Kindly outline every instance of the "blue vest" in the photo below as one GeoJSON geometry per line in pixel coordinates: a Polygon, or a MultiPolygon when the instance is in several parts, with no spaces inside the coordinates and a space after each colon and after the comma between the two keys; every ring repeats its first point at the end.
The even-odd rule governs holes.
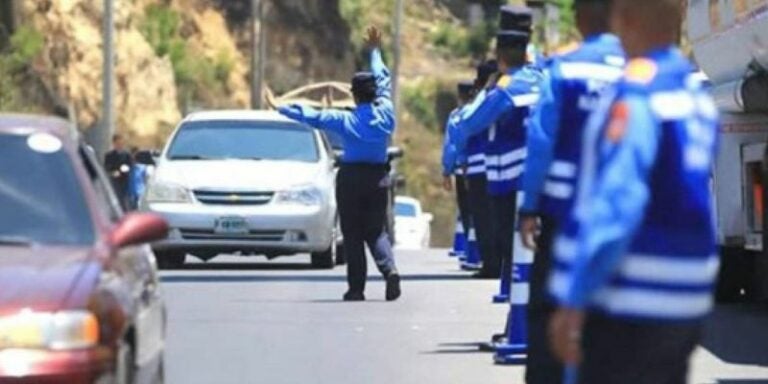
{"type": "Polygon", "coordinates": [[[500,79],[497,86],[509,97],[512,103],[512,107],[503,113],[500,119],[488,131],[488,145],[486,151],[486,174],[488,182],[488,193],[492,196],[501,196],[515,193],[522,188],[522,177],[527,151],[527,123],[530,116],[531,109],[539,99],[539,85],[542,79],[541,73],[531,66],[525,66],[511,71],[500,79]]]}
{"type": "Polygon", "coordinates": [[[476,135],[469,138],[466,149],[467,176],[483,175],[486,171],[486,159],[485,152],[488,146],[487,133],[482,133],[477,135],[476,135]]]}
{"type": "MultiPolygon", "coordinates": [[[[692,65],[676,50],[668,49],[656,53],[640,65],[640,76],[654,75],[645,85],[624,80],[618,85],[617,94],[619,99],[628,95],[637,96],[647,101],[648,112],[657,125],[646,129],[661,129],[655,162],[648,175],[649,197],[641,223],[635,232],[626,253],[616,267],[609,284],[596,293],[591,304],[593,309],[614,317],[662,322],[673,321],[698,321],[710,311],[713,305],[712,294],[719,266],[711,204],[710,182],[719,125],[716,107],[709,96],[691,75],[692,65]],[[655,69],[646,72],[642,67],[648,68],[649,61],[655,69]]],[[[603,132],[600,136],[603,141],[613,128],[604,123],[603,132]]],[[[558,269],[567,268],[560,259],[558,269]]],[[[630,72],[634,63],[629,63],[630,72]]]]}
{"type": "Polygon", "coordinates": [[[576,50],[560,57],[552,63],[550,72],[553,86],[559,88],[553,91],[559,95],[560,116],[558,129],[553,150],[553,158],[543,187],[540,206],[543,214],[557,220],[564,218],[571,210],[576,192],[576,183],[583,145],[584,127],[588,117],[594,110],[602,92],[605,88],[619,80],[625,62],[624,55],[619,39],[613,35],[603,34],[589,38],[576,50]]]}

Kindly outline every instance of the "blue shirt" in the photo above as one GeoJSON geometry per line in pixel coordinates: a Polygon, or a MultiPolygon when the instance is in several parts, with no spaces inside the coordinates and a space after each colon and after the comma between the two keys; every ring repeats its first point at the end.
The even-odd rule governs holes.
{"type": "Polygon", "coordinates": [[[147,169],[146,165],[137,163],[132,166],[130,171],[129,180],[129,196],[136,198],[141,198],[144,194],[146,189],[147,169]]]}
{"type": "Polygon", "coordinates": [[[568,214],[575,196],[576,187],[575,183],[581,158],[584,126],[589,115],[594,109],[601,92],[620,78],[625,60],[619,38],[610,34],[599,34],[586,38],[578,48],[551,59],[546,70],[546,79],[543,83],[540,102],[535,110],[529,127],[528,144],[529,155],[526,160],[524,182],[525,199],[520,211],[527,214],[544,214],[553,219],[559,219],[568,214]]]}
{"type": "Polygon", "coordinates": [[[589,151],[585,151],[580,174],[578,200],[554,246],[555,261],[550,283],[550,291],[562,305],[574,308],[589,308],[616,317],[661,321],[698,320],[712,308],[711,292],[717,275],[718,264],[711,208],[710,182],[717,137],[718,119],[715,105],[700,85],[690,76],[692,67],[676,48],[667,47],[630,62],[623,80],[608,94],[590,119],[585,137],[589,151]]]}
{"type": "Polygon", "coordinates": [[[453,139],[455,135],[454,128],[457,118],[460,113],[462,107],[458,107],[450,113],[446,123],[442,157],[443,175],[448,176],[453,174],[457,171],[457,167],[466,164],[466,155],[455,152],[455,146],[453,143],[453,139]]]}
{"type": "Polygon", "coordinates": [[[471,137],[483,133],[488,134],[488,145],[486,151],[486,162],[489,193],[496,196],[511,193],[519,188],[519,179],[521,175],[526,154],[526,123],[530,113],[530,109],[538,100],[538,92],[541,73],[531,66],[525,66],[508,70],[507,74],[501,77],[493,88],[480,94],[475,101],[463,110],[460,121],[456,125],[456,133],[455,144],[458,151],[463,151],[471,137]]]}
{"type": "Polygon", "coordinates": [[[360,104],[352,111],[335,110],[331,109],[319,110],[307,106],[297,105],[277,108],[279,112],[289,118],[316,128],[333,132],[340,136],[344,145],[344,153],[342,157],[342,162],[349,163],[385,164],[388,160],[387,149],[392,135],[396,126],[396,121],[393,104],[391,98],[391,78],[390,73],[383,61],[379,49],[374,49],[371,53],[371,70],[375,78],[377,86],[376,100],[372,103],[360,104]]]}

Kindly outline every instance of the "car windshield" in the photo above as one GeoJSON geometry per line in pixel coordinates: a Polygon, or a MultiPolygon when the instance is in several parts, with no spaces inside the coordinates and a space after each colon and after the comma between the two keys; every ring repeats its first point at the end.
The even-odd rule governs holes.
{"type": "Polygon", "coordinates": [[[0,134],[0,152],[6,158],[14,161],[0,161],[0,245],[17,244],[87,245],[94,242],[95,236],[92,220],[71,160],[61,148],[61,140],[47,134],[19,135],[0,134]]]}
{"type": "Polygon", "coordinates": [[[309,128],[301,125],[289,123],[272,122],[230,121],[199,121],[184,123],[175,137],[168,152],[168,158],[174,160],[206,160],[210,159],[219,160],[227,159],[314,162],[319,161],[319,154],[314,132],[309,128]]]}
{"type": "Polygon", "coordinates": [[[416,217],[416,208],[414,204],[404,203],[399,202],[395,204],[395,215],[403,217],[416,217]]]}

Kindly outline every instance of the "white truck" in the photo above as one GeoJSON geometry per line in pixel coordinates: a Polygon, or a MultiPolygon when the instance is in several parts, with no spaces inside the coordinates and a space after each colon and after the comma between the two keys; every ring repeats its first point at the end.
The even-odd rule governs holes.
{"type": "Polygon", "coordinates": [[[716,295],[721,301],[744,300],[768,300],[768,249],[763,245],[768,243],[768,231],[763,231],[764,223],[768,223],[768,213],[765,208],[768,202],[768,155],[766,144],[768,140],[768,0],[688,0],[688,34],[693,47],[694,59],[711,82],[711,91],[722,114],[722,127],[720,137],[720,150],[713,173],[714,204],[717,217],[718,239],[722,257],[722,266],[716,295]]]}

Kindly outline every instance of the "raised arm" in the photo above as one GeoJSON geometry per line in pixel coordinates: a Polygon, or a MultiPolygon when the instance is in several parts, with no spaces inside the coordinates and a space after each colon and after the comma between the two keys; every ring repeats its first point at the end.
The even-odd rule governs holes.
{"type": "Polygon", "coordinates": [[[502,89],[497,87],[489,91],[481,92],[475,102],[466,108],[462,114],[461,118],[456,125],[454,142],[459,152],[463,152],[466,147],[469,138],[480,133],[488,130],[512,104],[511,98],[506,95],[502,89]]]}
{"type": "Polygon", "coordinates": [[[351,124],[351,115],[349,112],[330,109],[324,110],[317,110],[307,106],[296,104],[291,105],[278,108],[278,112],[291,119],[318,129],[331,131],[339,134],[344,135],[351,124]]]}
{"type": "Polygon", "coordinates": [[[371,51],[370,56],[370,63],[371,71],[375,77],[377,88],[377,98],[385,98],[391,100],[392,95],[391,82],[391,75],[389,70],[383,60],[381,52],[382,33],[375,27],[370,27],[367,31],[368,37],[367,35],[366,44],[371,51]]]}

